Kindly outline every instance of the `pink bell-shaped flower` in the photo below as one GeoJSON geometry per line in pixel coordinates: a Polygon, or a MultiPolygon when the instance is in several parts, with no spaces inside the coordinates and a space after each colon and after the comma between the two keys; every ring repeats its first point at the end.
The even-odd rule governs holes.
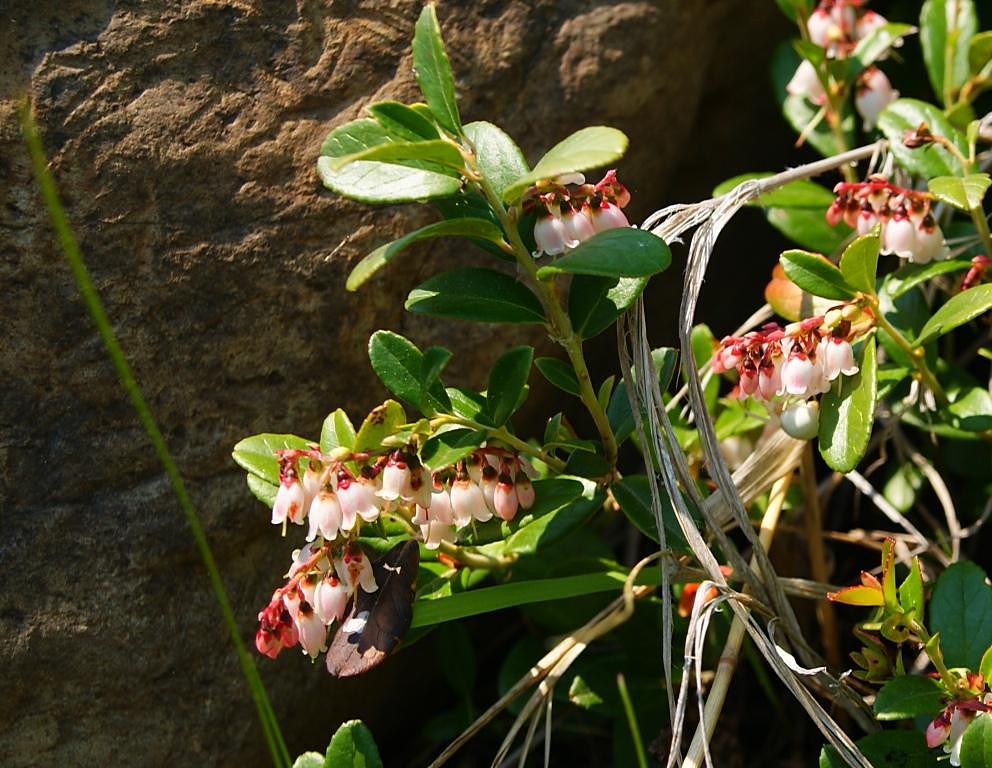
{"type": "Polygon", "coordinates": [[[591,208],[591,222],[596,233],[611,229],[631,226],[621,208],[610,202],[605,201],[597,207],[591,208]]]}
{"type": "Polygon", "coordinates": [[[881,254],[894,254],[902,258],[911,259],[919,246],[917,228],[908,217],[903,209],[898,209],[885,225],[883,231],[881,254]]]}
{"type": "Polygon", "coordinates": [[[294,470],[290,468],[282,472],[280,485],[274,502],[271,520],[272,524],[282,524],[285,520],[302,526],[306,512],[306,493],[294,470]]]}
{"type": "Polygon", "coordinates": [[[944,234],[939,226],[935,222],[932,216],[927,215],[917,230],[917,248],[912,257],[913,262],[923,264],[935,260],[943,260],[949,257],[949,250],[945,243],[944,234]]]}
{"type": "Polygon", "coordinates": [[[787,94],[800,96],[813,103],[820,104],[826,100],[826,95],[815,67],[807,60],[802,60],[786,88],[787,94]]]}
{"type": "Polygon", "coordinates": [[[334,561],[334,567],[340,580],[344,583],[348,590],[349,594],[354,594],[360,585],[365,592],[372,593],[378,589],[371,563],[357,544],[349,543],[346,547],[341,559],[334,561]]]}
{"type": "Polygon", "coordinates": [[[524,472],[521,471],[516,474],[515,485],[516,496],[521,509],[528,510],[532,507],[535,500],[535,491],[533,485],[530,480],[524,472]]]}
{"type": "Polygon", "coordinates": [[[336,575],[333,571],[328,571],[317,585],[314,597],[314,609],[317,615],[326,626],[336,620],[340,621],[344,616],[349,597],[348,589],[336,575]]]}
{"type": "Polygon", "coordinates": [[[329,486],[318,493],[311,506],[310,515],[310,524],[307,541],[313,541],[318,533],[327,540],[335,539],[342,524],[342,511],[336,495],[329,486]]]}
{"type": "Polygon", "coordinates": [[[849,376],[857,373],[859,369],[855,361],[852,347],[850,343],[843,339],[831,337],[822,341],[819,346],[817,356],[822,359],[824,375],[828,381],[833,381],[841,374],[849,376]]]}
{"type": "Polygon", "coordinates": [[[870,10],[866,10],[857,20],[855,26],[855,35],[858,40],[861,40],[872,32],[888,23],[886,18],[879,14],[870,10]]]}
{"type": "Polygon", "coordinates": [[[566,234],[571,242],[573,241],[577,244],[592,237],[596,232],[591,217],[588,206],[584,206],[581,210],[566,212],[562,217],[562,221],[566,234]]]}
{"type": "Polygon", "coordinates": [[[316,614],[310,603],[297,592],[290,591],[284,598],[295,625],[303,652],[314,659],[326,646],[326,626],[316,614]]]}
{"type": "Polygon", "coordinates": [[[519,501],[513,480],[508,472],[500,472],[494,494],[494,505],[496,513],[501,519],[508,521],[513,520],[516,515],[519,505],[519,501]]]}
{"type": "Polygon", "coordinates": [[[473,519],[484,522],[492,518],[492,514],[487,507],[481,489],[468,478],[467,474],[462,473],[455,480],[451,488],[450,495],[453,518],[457,527],[461,528],[467,525],[473,519]]]}
{"type": "Polygon", "coordinates": [[[494,500],[495,492],[498,480],[498,470],[487,462],[482,471],[482,478],[479,485],[481,491],[487,508],[491,513],[495,513],[495,504],[494,500]]]}
{"type": "Polygon", "coordinates": [[[856,229],[859,235],[867,235],[880,220],[877,215],[870,205],[866,205],[862,207],[857,220],[856,229]]]}
{"type": "Polygon", "coordinates": [[[899,93],[893,89],[888,77],[878,67],[869,67],[862,75],[855,96],[855,106],[864,121],[864,130],[869,131],[875,127],[879,115],[887,106],[898,98],[899,93]]]}
{"type": "Polygon", "coordinates": [[[818,46],[825,48],[830,44],[833,31],[836,26],[831,14],[827,10],[818,7],[810,16],[807,20],[807,28],[809,32],[811,42],[818,46]]]}
{"type": "Polygon", "coordinates": [[[578,243],[571,238],[561,217],[553,214],[545,215],[541,214],[535,224],[534,235],[535,243],[538,251],[553,256],[562,254],[567,247],[573,247],[578,243]]]}
{"type": "Polygon", "coordinates": [[[781,375],[783,391],[779,394],[786,393],[801,397],[806,397],[810,391],[816,371],[814,364],[807,355],[800,350],[792,351],[788,358],[783,364],[781,375]]]}
{"type": "Polygon", "coordinates": [[[772,400],[777,394],[782,386],[782,382],[781,373],[784,359],[782,355],[778,355],[764,360],[758,369],[757,393],[763,400],[772,400]]]}
{"type": "Polygon", "coordinates": [[[386,501],[394,501],[400,498],[410,479],[410,470],[404,457],[397,452],[389,456],[382,474],[382,486],[375,494],[386,501]]]}

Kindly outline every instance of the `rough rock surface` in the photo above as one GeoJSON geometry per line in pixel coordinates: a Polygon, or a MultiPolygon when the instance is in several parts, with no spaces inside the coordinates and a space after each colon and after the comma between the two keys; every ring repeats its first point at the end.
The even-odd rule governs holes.
{"type": "MultiPolygon", "coordinates": [[[[357,116],[372,99],[414,97],[409,42],[420,3],[413,0],[214,0],[119,2],[104,0],[14,0],[5,4],[0,40],[0,280],[3,286],[0,421],[0,662],[6,682],[0,708],[0,751],[5,765],[266,765],[248,697],[184,521],[78,299],[30,180],[16,124],[16,100],[30,92],[67,208],[111,319],[200,509],[246,637],[294,544],[278,541],[228,456],[239,437],[260,431],[316,432],[325,413],[340,404],[357,416],[383,397],[363,351],[369,333],[380,326],[406,333],[422,344],[445,342],[460,348],[447,378],[478,386],[491,353],[526,338],[523,333],[414,319],[400,309],[407,289],[444,265],[468,258],[456,248],[420,252],[357,296],[343,292],[344,276],[357,257],[429,216],[415,209],[373,210],[323,192],[313,170],[318,147],[328,128],[357,116]]],[[[764,60],[746,57],[717,84],[706,77],[727,46],[744,51],[772,34],[775,4],[741,0],[441,3],[439,10],[467,119],[490,119],[510,129],[530,157],[584,123],[613,124],[630,134],[632,151],[621,173],[638,198],[634,217],[662,204],[679,162],[700,157],[708,128],[696,111],[706,91],[743,83],[755,93],[765,92],[764,60]]],[[[351,705],[358,685],[332,687],[321,672],[286,656],[260,665],[294,749],[301,749],[345,714],[373,717],[398,669],[388,665],[364,685],[359,713],[351,705]],[[315,690],[325,698],[317,709],[304,703],[315,690]]],[[[747,131],[749,117],[718,105],[706,117],[747,131]]]]}

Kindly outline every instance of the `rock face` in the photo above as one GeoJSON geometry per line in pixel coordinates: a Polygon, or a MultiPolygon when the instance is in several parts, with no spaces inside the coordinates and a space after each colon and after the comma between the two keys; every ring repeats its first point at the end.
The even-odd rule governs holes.
{"type": "MultiPolygon", "coordinates": [[[[459,348],[447,379],[480,387],[491,352],[533,337],[504,327],[482,328],[414,319],[401,311],[406,291],[442,266],[474,258],[458,247],[420,250],[357,296],[342,289],[349,266],[372,248],[429,219],[429,212],[415,208],[374,210],[323,192],[313,169],[319,145],[329,128],[358,116],[372,99],[414,99],[409,44],[420,3],[413,0],[217,0],[109,2],[105,0],[14,1],[5,5],[0,45],[0,267],[5,330],[0,357],[0,495],[2,499],[0,657],[7,684],[0,705],[0,750],[5,765],[266,765],[266,757],[242,679],[185,523],[79,300],[31,181],[16,122],[16,101],[29,92],[69,214],[110,318],[199,507],[246,638],[297,541],[278,539],[228,456],[237,439],[262,430],[317,434],[323,415],[340,404],[357,418],[384,396],[364,355],[367,336],[379,327],[459,348]]],[[[765,92],[764,59],[745,58],[717,84],[706,77],[727,44],[741,50],[768,36],[776,11],[744,0],[624,2],[492,2],[440,3],[439,11],[467,119],[490,119],[511,131],[530,158],[585,123],[613,124],[630,134],[632,150],[620,173],[636,195],[635,218],[662,204],[679,161],[700,156],[707,131],[696,110],[705,94],[736,81],[765,92]]],[[[347,714],[371,716],[396,670],[377,673],[356,713],[356,686],[334,704],[305,707],[306,696],[326,684],[320,671],[285,656],[260,665],[293,748],[315,747],[315,730],[347,714]]],[[[718,109],[707,121],[750,120],[718,109]]]]}

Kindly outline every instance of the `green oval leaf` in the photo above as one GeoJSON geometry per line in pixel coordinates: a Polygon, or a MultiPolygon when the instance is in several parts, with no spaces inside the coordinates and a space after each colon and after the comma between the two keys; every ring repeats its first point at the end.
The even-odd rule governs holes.
{"type": "Polygon", "coordinates": [[[520,403],[533,359],[533,348],[529,346],[520,346],[512,349],[502,355],[495,363],[490,373],[486,399],[486,406],[482,415],[491,426],[499,427],[505,424],[520,403]]]}
{"type": "Polygon", "coordinates": [[[840,271],[845,282],[851,287],[868,294],[874,294],[877,265],[880,248],[880,236],[876,233],[870,233],[854,240],[845,250],[840,261],[840,271]]]}
{"type": "Polygon", "coordinates": [[[438,132],[431,120],[422,115],[414,108],[396,101],[385,101],[370,105],[366,109],[390,136],[402,141],[412,141],[431,140],[439,138],[438,132]]]}
{"type": "Polygon", "coordinates": [[[324,453],[329,453],[339,447],[353,449],[356,441],[356,432],[346,412],[339,408],[326,417],[322,427],[320,441],[320,450],[324,453]]]}
{"type": "Polygon", "coordinates": [[[992,717],[987,715],[976,717],[968,726],[962,739],[960,757],[962,768],[992,768],[992,717]]]}
{"type": "Polygon", "coordinates": [[[950,176],[943,176],[930,179],[928,183],[930,192],[938,199],[961,210],[968,211],[975,209],[981,209],[983,199],[988,189],[992,184],[992,177],[985,173],[976,173],[964,177],[950,176]]]}
{"type": "Polygon", "coordinates": [[[435,140],[403,141],[392,141],[367,148],[356,153],[335,158],[331,164],[332,168],[337,171],[354,162],[363,161],[375,161],[383,163],[397,163],[413,161],[438,164],[462,172],[464,167],[464,159],[457,147],[448,141],[437,139],[435,140]]]}
{"type": "Polygon", "coordinates": [[[531,186],[542,179],[551,179],[560,175],[604,167],[620,159],[624,154],[628,145],[628,140],[625,134],[616,129],[604,126],[594,126],[581,129],[561,141],[545,154],[531,172],[520,177],[504,190],[502,197],[505,202],[510,203],[514,202],[531,186]]]}
{"type": "Polygon", "coordinates": [[[502,243],[502,230],[490,220],[466,217],[447,220],[428,225],[376,249],[363,258],[352,270],[346,282],[347,291],[355,291],[391,260],[411,245],[419,241],[438,237],[461,236],[478,238],[494,243],[502,243]]]}
{"type": "Polygon", "coordinates": [[[420,451],[421,461],[432,471],[436,471],[449,466],[471,454],[485,439],[486,433],[473,430],[460,428],[451,430],[435,435],[426,441],[420,451]]]}
{"type": "Polygon", "coordinates": [[[445,412],[450,411],[451,403],[440,381],[433,382],[426,395],[422,398],[423,364],[423,354],[414,344],[400,335],[388,331],[380,330],[373,334],[369,342],[369,356],[372,368],[389,391],[401,399],[427,413],[439,410],[445,412]]]}
{"type": "Polygon", "coordinates": [[[853,297],[855,293],[847,283],[839,269],[820,255],[798,250],[789,250],[780,255],[780,262],[786,274],[799,288],[816,296],[836,300],[845,300],[853,297]]]}
{"type": "Polygon", "coordinates": [[[322,182],[327,188],[343,196],[357,201],[376,204],[383,203],[417,202],[455,194],[461,187],[461,179],[433,171],[388,163],[368,161],[354,162],[340,170],[333,168],[333,158],[324,156],[318,158],[317,169],[322,182]]]}
{"type": "Polygon", "coordinates": [[[401,405],[393,400],[387,400],[372,410],[365,419],[358,431],[355,440],[354,451],[369,451],[381,448],[385,439],[395,433],[407,420],[406,415],[401,405]]]}
{"type": "MultiPolygon", "coordinates": [[[[875,768],[938,768],[944,764],[938,761],[939,750],[928,749],[923,732],[917,731],[887,730],[871,734],[858,740],[856,745],[875,768]]],[[[848,768],[848,764],[832,746],[825,746],[820,753],[819,768],[848,768]]]]}
{"type": "Polygon", "coordinates": [[[360,720],[352,720],[344,723],[339,727],[332,738],[327,750],[325,768],[382,768],[382,762],[372,734],[360,720]]]}
{"type": "Polygon", "coordinates": [[[930,630],[940,635],[940,646],[948,667],[965,667],[974,671],[978,668],[983,654],[992,643],[992,588],[986,582],[986,573],[975,563],[965,561],[953,564],[938,577],[930,602],[930,630]]]}
{"type": "Polygon", "coordinates": [[[309,441],[296,435],[263,433],[245,438],[236,444],[232,453],[234,461],[247,472],[273,485],[279,485],[279,467],[275,451],[287,449],[308,449],[309,441]]]}
{"type": "Polygon", "coordinates": [[[551,357],[540,357],[535,360],[535,365],[541,373],[551,384],[572,395],[579,396],[580,386],[575,373],[571,365],[563,360],[551,357]]]}
{"type": "Polygon", "coordinates": [[[825,218],[826,208],[818,210],[809,209],[768,207],[765,211],[765,217],[769,223],[788,238],[804,248],[823,253],[832,253],[839,247],[850,233],[851,229],[841,222],[832,227],[825,218]]]}
{"type": "Polygon", "coordinates": [[[876,717],[879,721],[909,719],[922,716],[933,718],[942,708],[941,702],[942,690],[934,679],[912,675],[901,675],[887,682],[878,692],[874,706],[876,717]]]}
{"type": "Polygon", "coordinates": [[[583,242],[550,264],[537,270],[539,279],[544,279],[562,273],[591,275],[614,278],[629,277],[647,277],[664,270],[671,264],[671,255],[667,245],[660,237],[643,230],[625,227],[604,231],[583,242]]]}
{"type": "Polygon", "coordinates": [[[927,145],[913,149],[907,148],[903,142],[904,131],[915,131],[924,122],[933,134],[941,135],[952,141],[965,156],[968,152],[964,136],[950,124],[939,109],[931,104],[913,99],[898,99],[887,107],[879,116],[878,126],[890,143],[890,149],[898,163],[914,174],[930,178],[938,176],[952,176],[961,173],[960,163],[946,148],[936,145],[927,145]]]}
{"type": "Polygon", "coordinates": [[[428,4],[423,9],[416,24],[413,42],[413,63],[415,77],[427,104],[438,124],[455,135],[461,135],[462,127],[455,97],[453,78],[449,60],[445,50],[434,4],[428,4]]]}
{"type": "MultiPolygon", "coordinates": [[[[973,75],[978,75],[984,71],[992,62],[992,31],[985,31],[977,34],[972,37],[969,46],[969,67],[973,75]]],[[[985,73],[986,78],[989,73],[985,73]]]]}
{"type": "Polygon", "coordinates": [[[569,317],[576,334],[584,339],[592,338],[610,327],[640,296],[647,285],[649,277],[616,279],[586,275],[575,275],[569,287],[568,304],[569,317]]]}
{"type": "Polygon", "coordinates": [[[606,492],[590,481],[560,477],[549,480],[534,482],[537,501],[528,513],[534,520],[522,525],[503,542],[495,542],[505,553],[533,554],[560,541],[583,525],[602,505],[606,492]],[[544,511],[550,503],[540,504],[542,491],[546,498],[552,496],[551,487],[565,481],[571,485],[579,484],[579,494],[577,498],[550,511],[544,511]]]}
{"type": "Polygon", "coordinates": [[[324,768],[325,762],[325,756],[316,752],[306,752],[297,757],[293,764],[292,768],[324,768]]]}
{"type": "Polygon", "coordinates": [[[509,275],[484,268],[463,268],[438,274],[411,291],[404,305],[408,311],[442,317],[448,317],[482,322],[527,324],[544,322],[545,318],[539,299],[525,286],[509,275]]]}
{"type": "Polygon", "coordinates": [[[829,467],[845,474],[855,468],[865,453],[872,431],[877,398],[876,338],[872,337],[865,342],[859,372],[852,377],[844,376],[839,377],[830,391],[823,395],[820,402],[819,439],[819,451],[829,467]]]}
{"type": "Polygon", "coordinates": [[[501,196],[507,187],[517,179],[528,173],[529,168],[522,152],[510,136],[497,126],[488,122],[481,121],[466,124],[463,131],[474,147],[478,165],[483,175],[493,188],[497,195],[501,196]]]}
{"type": "Polygon", "coordinates": [[[867,35],[859,40],[849,59],[848,77],[852,78],[864,69],[885,56],[892,48],[900,45],[902,39],[916,31],[915,27],[909,24],[899,23],[887,23],[874,29],[867,35]]]}
{"type": "Polygon", "coordinates": [[[926,323],[921,330],[915,342],[919,347],[963,324],[968,322],[992,308],[992,284],[986,284],[969,289],[954,296],[938,309],[926,323]]]}
{"type": "Polygon", "coordinates": [[[969,260],[960,259],[956,260],[934,261],[927,264],[915,264],[908,262],[901,265],[899,269],[886,278],[887,292],[892,299],[896,299],[917,285],[939,275],[967,270],[972,266],[969,260]]]}
{"type": "Polygon", "coordinates": [[[953,6],[946,0],[928,0],[922,6],[920,18],[920,37],[923,55],[934,91],[941,99],[945,93],[958,90],[968,79],[970,72],[968,53],[970,39],[978,31],[974,6],[971,0],[952,0],[953,6]],[[948,60],[952,66],[947,69],[948,60]]]}

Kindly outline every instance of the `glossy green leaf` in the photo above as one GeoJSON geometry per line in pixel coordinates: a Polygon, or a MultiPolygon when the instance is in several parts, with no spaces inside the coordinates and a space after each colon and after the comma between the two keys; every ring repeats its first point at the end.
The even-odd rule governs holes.
{"type": "Polygon", "coordinates": [[[522,152],[510,136],[497,126],[488,122],[480,121],[466,124],[463,131],[474,147],[478,165],[484,176],[499,196],[517,179],[527,174],[530,169],[522,152]]]}
{"type": "Polygon", "coordinates": [[[433,346],[424,351],[421,363],[421,384],[422,396],[438,380],[442,371],[452,357],[452,352],[444,347],[433,346]]]}
{"type": "Polygon", "coordinates": [[[835,592],[828,593],[827,597],[832,601],[848,605],[864,607],[885,605],[882,590],[875,587],[860,584],[841,588],[835,592]]]}
{"type": "Polygon", "coordinates": [[[249,490],[258,500],[268,507],[273,507],[278,490],[278,484],[269,482],[253,474],[247,474],[246,479],[249,490]]]}
{"type": "Polygon", "coordinates": [[[551,179],[564,174],[604,167],[613,163],[621,158],[627,149],[628,141],[627,136],[617,129],[603,126],[594,126],[580,129],[557,144],[543,156],[532,171],[517,179],[505,189],[502,195],[504,202],[513,203],[531,186],[540,180],[551,179]]]}
{"type": "Polygon", "coordinates": [[[819,252],[830,253],[839,248],[851,230],[843,222],[833,227],[826,221],[825,210],[793,209],[770,207],[765,210],[765,215],[768,222],[788,238],[804,248],[819,252]]]}
{"type": "Polygon", "coordinates": [[[971,261],[962,259],[934,261],[926,264],[915,264],[908,262],[900,266],[898,270],[886,278],[888,295],[893,299],[897,298],[916,286],[937,276],[968,270],[971,266],[971,261]]]}
{"type": "Polygon", "coordinates": [[[925,620],[925,602],[922,575],[918,557],[913,557],[910,572],[899,587],[898,601],[906,612],[913,611],[916,619],[922,622],[925,620]]]}
{"type": "Polygon", "coordinates": [[[391,142],[393,139],[382,125],[374,119],[366,118],[360,118],[337,127],[330,132],[321,145],[320,155],[337,159],[364,151],[372,147],[391,142]]]}
{"type": "Polygon", "coordinates": [[[578,396],[580,390],[580,386],[575,373],[570,364],[558,358],[548,357],[540,357],[535,360],[535,366],[550,383],[567,393],[578,396]]]}
{"type": "Polygon", "coordinates": [[[942,707],[941,703],[942,691],[937,682],[931,678],[913,675],[902,675],[893,678],[880,689],[876,697],[874,708],[876,718],[881,721],[909,719],[922,716],[935,717],[942,707]]]}
{"type": "MultiPolygon", "coordinates": [[[[834,200],[835,196],[830,190],[808,179],[801,179],[784,185],[763,194],[756,199],[748,202],[747,205],[766,208],[770,207],[794,209],[812,209],[823,213],[834,200]]],[[[766,178],[775,175],[770,172],[752,172],[733,177],[723,182],[712,191],[714,197],[726,194],[742,183],[749,180],[766,178]]]]}
{"type": "Polygon", "coordinates": [[[533,359],[533,348],[529,346],[520,346],[507,351],[496,361],[490,373],[484,415],[489,424],[498,427],[504,425],[520,403],[533,359]]]}
{"type": "Polygon", "coordinates": [[[396,101],[385,101],[372,104],[366,108],[371,115],[384,129],[390,135],[401,141],[412,141],[433,140],[439,138],[438,132],[432,121],[410,106],[396,101]]]}
{"type": "Polygon", "coordinates": [[[360,720],[351,720],[342,724],[333,735],[327,750],[325,768],[382,768],[382,762],[372,734],[360,720]]]}
{"type": "Polygon", "coordinates": [[[447,317],[481,322],[527,324],[544,322],[544,314],[539,300],[525,285],[509,275],[484,268],[462,268],[438,274],[420,285],[409,294],[405,306],[408,311],[440,317],[447,317]]]}
{"type": "Polygon", "coordinates": [[[362,451],[376,450],[382,447],[384,439],[395,433],[407,420],[406,414],[400,404],[392,400],[388,400],[371,410],[359,429],[355,439],[355,451],[362,451]]]}
{"type": "Polygon", "coordinates": [[[538,278],[543,279],[562,273],[590,275],[613,278],[650,276],[666,269],[671,264],[671,255],[667,245],[660,237],[643,230],[625,227],[604,231],[583,242],[550,264],[538,269],[538,278]]]}
{"type": "Polygon", "coordinates": [[[388,331],[380,330],[373,334],[369,342],[369,357],[373,370],[391,393],[410,404],[428,411],[440,410],[446,412],[450,409],[451,403],[441,384],[437,382],[429,388],[426,398],[421,398],[423,369],[423,356],[420,350],[411,342],[398,334],[388,331]]]}
{"type": "Polygon", "coordinates": [[[289,434],[276,434],[264,433],[242,439],[235,445],[232,455],[234,460],[242,469],[273,485],[279,485],[279,467],[275,451],[287,449],[307,449],[309,444],[304,438],[289,434]]]}
{"type": "Polygon", "coordinates": [[[550,546],[561,540],[582,526],[602,505],[605,498],[605,492],[591,481],[559,477],[549,480],[535,481],[534,485],[538,500],[529,512],[535,519],[529,523],[523,524],[502,543],[497,543],[503,552],[512,552],[520,554],[531,554],[550,546]],[[546,513],[538,505],[541,501],[542,492],[546,494],[549,488],[558,481],[565,481],[571,483],[581,483],[580,495],[572,501],[546,513]]]}
{"type": "Polygon", "coordinates": [[[947,408],[953,426],[958,429],[975,432],[982,432],[992,429],[992,395],[985,386],[971,386],[963,388],[953,395],[953,400],[947,408]]]}
{"type": "Polygon", "coordinates": [[[920,346],[972,320],[992,308],[992,285],[987,284],[974,287],[953,296],[933,314],[923,327],[915,343],[920,346]]]}
{"type": "Polygon", "coordinates": [[[325,764],[325,756],[316,752],[306,752],[297,757],[293,764],[292,768],[324,768],[325,764]]]}
{"type": "Polygon", "coordinates": [[[485,433],[469,429],[463,429],[459,428],[437,434],[426,441],[420,451],[421,460],[432,472],[447,467],[464,458],[474,451],[485,439],[485,433]]]}
{"type": "Polygon", "coordinates": [[[462,127],[455,97],[453,78],[449,60],[444,47],[434,4],[427,4],[423,9],[416,24],[413,42],[413,63],[415,77],[427,104],[438,124],[456,136],[461,134],[462,127]]]}
{"type": "Polygon", "coordinates": [[[944,136],[955,144],[962,154],[967,154],[966,140],[959,130],[953,127],[938,108],[928,103],[912,99],[898,99],[883,110],[879,117],[878,126],[890,143],[890,149],[898,163],[914,174],[928,178],[957,175],[961,170],[959,161],[944,147],[932,144],[910,149],[902,142],[905,131],[914,131],[922,124],[926,124],[933,134],[944,136]]]}
{"type": "Polygon", "coordinates": [[[970,41],[968,57],[969,61],[969,67],[973,75],[978,75],[984,73],[986,77],[988,74],[983,72],[992,62],[992,31],[984,31],[973,36],[970,41]]]}
{"type": "Polygon", "coordinates": [[[973,0],[928,0],[922,6],[920,18],[920,38],[924,59],[934,92],[941,98],[949,91],[957,91],[968,79],[970,72],[968,52],[970,39],[978,30],[973,0]],[[948,60],[951,66],[947,68],[948,60]]]}
{"type": "Polygon", "coordinates": [[[467,389],[450,387],[445,391],[450,399],[452,411],[455,415],[472,420],[476,420],[485,407],[485,397],[478,393],[467,389]]]}
{"type": "Polygon", "coordinates": [[[975,173],[964,177],[952,176],[943,176],[930,179],[928,184],[930,192],[938,199],[961,210],[968,211],[975,209],[981,209],[982,202],[988,189],[992,184],[992,178],[986,173],[975,173]]]}
{"type": "MultiPolygon", "coordinates": [[[[938,756],[942,755],[942,751],[928,749],[922,731],[888,730],[871,734],[858,740],[856,744],[874,768],[939,768],[943,763],[938,762],[938,756]]],[[[825,746],[820,753],[819,768],[849,768],[847,764],[832,746],[825,746]]]]}
{"type": "Polygon", "coordinates": [[[352,270],[346,282],[347,291],[355,291],[397,255],[418,241],[440,237],[460,236],[477,238],[494,243],[502,243],[502,230],[490,220],[466,217],[446,220],[431,224],[408,234],[376,249],[363,258],[352,270]]]}
{"type": "MultiPolygon", "coordinates": [[[[646,475],[629,475],[611,485],[611,490],[622,511],[628,518],[644,535],[658,543],[659,539],[652,503],[649,480],[646,475]]],[[[670,500],[663,486],[661,490],[662,512],[662,520],[665,531],[667,545],[670,549],[683,551],[688,548],[670,500]]]]}
{"type": "Polygon", "coordinates": [[[849,59],[848,76],[853,78],[857,73],[873,64],[884,57],[891,49],[900,45],[903,38],[915,32],[916,28],[909,24],[899,23],[887,23],[874,29],[867,35],[859,40],[849,59]]]}
{"type": "Polygon", "coordinates": [[[365,203],[394,203],[423,201],[456,193],[461,187],[461,179],[434,171],[387,163],[366,161],[354,162],[341,169],[335,169],[331,158],[323,156],[318,159],[317,167],[320,178],[327,188],[345,197],[365,203]]]}
{"type": "Polygon", "coordinates": [[[342,409],[338,408],[326,417],[323,423],[320,438],[320,450],[324,453],[329,453],[337,448],[342,447],[350,449],[354,447],[356,439],[356,432],[346,412],[342,409]]]}
{"type": "Polygon", "coordinates": [[[992,680],[992,645],[984,653],[980,662],[979,671],[986,681],[992,680]]]}
{"type": "MultiPolygon", "coordinates": [[[[627,383],[622,379],[614,391],[606,410],[608,419],[618,442],[623,442],[635,431],[635,424],[627,393],[627,383]]],[[[675,372],[679,354],[673,348],[663,347],[651,351],[652,364],[658,376],[660,391],[665,392],[675,372]]]]}
{"type": "Polygon", "coordinates": [[[976,717],[968,726],[962,739],[960,757],[961,768],[992,768],[992,716],[987,715],[976,717]]]}
{"type": "Polygon", "coordinates": [[[431,163],[461,171],[464,166],[464,160],[458,148],[448,141],[437,139],[433,140],[405,141],[392,141],[367,148],[359,152],[334,159],[330,166],[337,172],[352,163],[361,161],[387,163],[397,163],[413,161],[424,163],[431,163]]]}
{"type": "Polygon", "coordinates": [[[845,280],[842,271],[818,254],[797,250],[789,250],[780,255],[780,262],[788,278],[802,289],[816,296],[836,300],[845,300],[853,297],[855,293],[845,280]]]}
{"type": "Polygon", "coordinates": [[[992,645],[992,588],[986,582],[986,573],[975,563],[965,561],[952,564],[938,578],[930,600],[930,631],[940,635],[940,646],[948,667],[964,667],[975,670],[988,647],[992,645]]]}
{"type": "Polygon", "coordinates": [[[874,294],[877,265],[880,248],[880,238],[878,234],[867,234],[856,239],[847,247],[842,255],[839,266],[843,278],[850,287],[869,294],[874,294]]]}
{"type": "Polygon", "coordinates": [[[616,321],[637,299],[642,293],[650,278],[614,278],[585,275],[575,275],[569,287],[568,306],[569,315],[574,331],[583,339],[593,338],[613,325],[616,321]]]}
{"type": "Polygon", "coordinates": [[[819,448],[824,461],[834,470],[845,473],[855,468],[866,451],[873,427],[877,399],[876,340],[872,336],[864,344],[859,372],[853,376],[840,376],[834,383],[833,388],[820,399],[819,448]]]}
{"type": "Polygon", "coordinates": [[[809,14],[809,3],[805,0],[776,0],[779,7],[790,21],[795,21],[799,18],[805,19],[809,14]]]}

